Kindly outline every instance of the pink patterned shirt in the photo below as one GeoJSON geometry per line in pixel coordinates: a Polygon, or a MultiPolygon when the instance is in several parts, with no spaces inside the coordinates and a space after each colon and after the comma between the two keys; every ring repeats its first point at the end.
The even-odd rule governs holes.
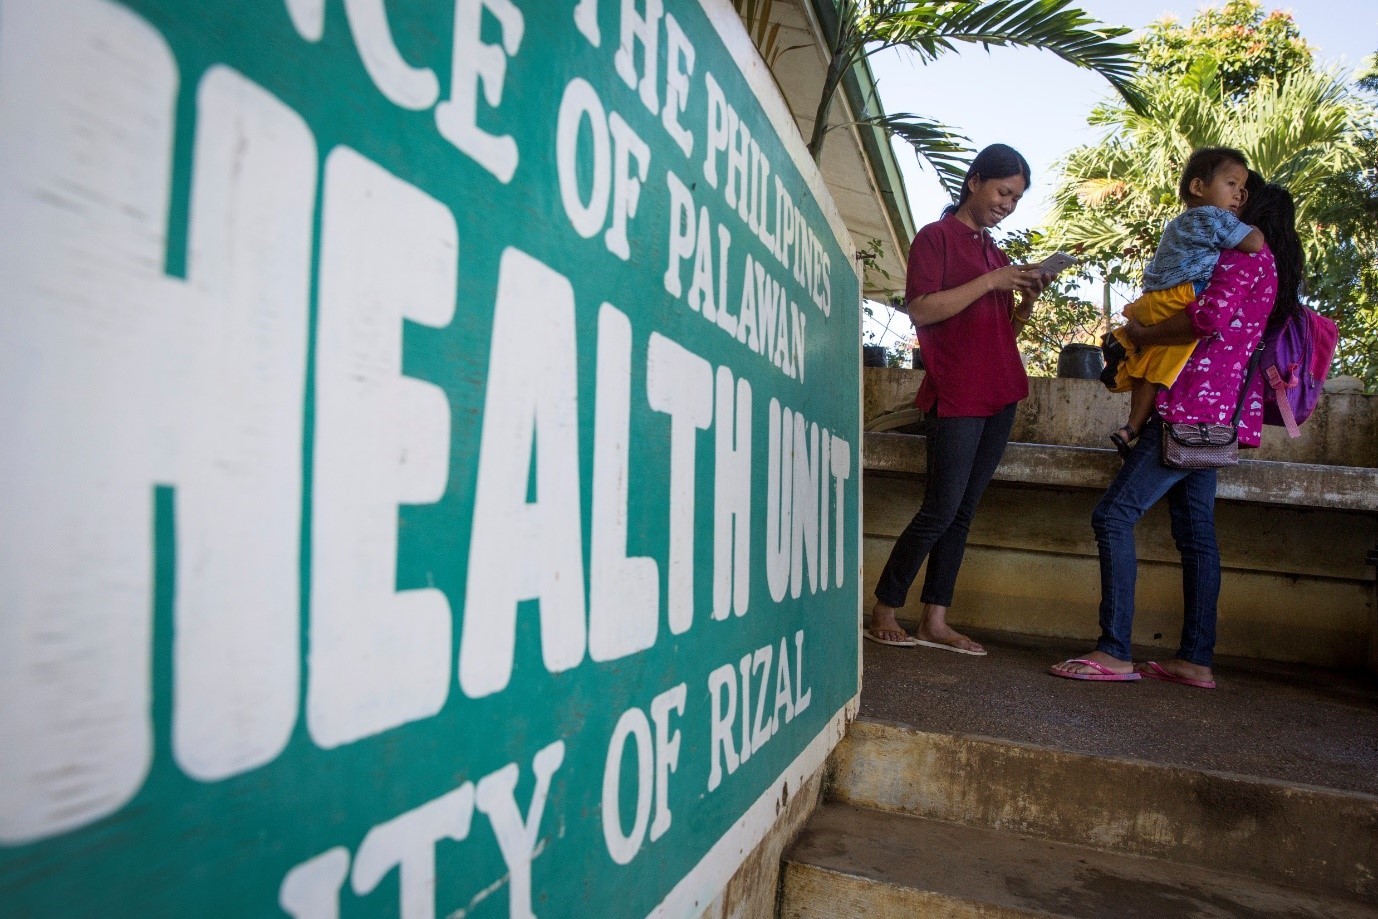
{"type": "MultiPolygon", "coordinates": [[[[1251,354],[1261,338],[1275,301],[1277,286],[1276,265],[1271,251],[1265,246],[1259,253],[1250,254],[1231,249],[1223,250],[1208,287],[1187,309],[1199,342],[1174,384],[1157,396],[1157,411],[1169,423],[1191,422],[1228,423],[1233,415],[1251,354]]],[[[1261,437],[1263,377],[1256,371],[1245,400],[1239,424],[1240,446],[1258,447],[1261,437]]]]}

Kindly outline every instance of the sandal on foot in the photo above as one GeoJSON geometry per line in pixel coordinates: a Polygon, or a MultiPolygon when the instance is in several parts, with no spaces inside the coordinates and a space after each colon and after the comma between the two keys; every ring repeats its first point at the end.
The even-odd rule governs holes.
{"type": "Polygon", "coordinates": [[[880,629],[866,628],[863,632],[864,637],[868,640],[884,645],[899,647],[914,647],[922,643],[909,635],[900,628],[884,628],[880,629]],[[882,637],[882,633],[903,635],[903,639],[893,639],[882,637]]]}
{"type": "Polygon", "coordinates": [[[1139,436],[1139,432],[1127,424],[1109,436],[1119,454],[1126,459],[1131,455],[1133,444],[1139,436]]]}
{"type": "Polygon", "coordinates": [[[1136,667],[1136,671],[1145,677],[1156,680],[1180,684],[1205,689],[1216,689],[1216,682],[1212,679],[1196,679],[1183,676],[1173,673],[1165,668],[1155,661],[1149,661],[1136,667]]]}
{"type": "Polygon", "coordinates": [[[963,647],[957,644],[938,642],[914,638],[915,645],[974,656],[987,656],[988,652],[971,639],[963,638],[971,647],[963,647]]]}
{"type": "Polygon", "coordinates": [[[1051,666],[1048,671],[1051,675],[1067,679],[1089,681],[1136,681],[1141,679],[1141,673],[1132,670],[1124,673],[1115,671],[1101,664],[1089,659],[1069,659],[1063,664],[1079,664],[1091,668],[1096,672],[1090,673],[1076,673],[1057,669],[1058,665],[1051,666]]]}

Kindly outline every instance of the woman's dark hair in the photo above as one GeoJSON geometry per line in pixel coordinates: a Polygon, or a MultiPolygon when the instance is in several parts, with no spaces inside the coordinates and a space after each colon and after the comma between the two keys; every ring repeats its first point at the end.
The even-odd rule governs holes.
{"type": "Polygon", "coordinates": [[[945,208],[944,215],[954,214],[969,197],[971,192],[969,183],[972,178],[978,178],[984,181],[1021,175],[1027,186],[1031,184],[1031,171],[1026,159],[1015,149],[1007,145],[998,143],[987,146],[979,152],[970,165],[963,179],[959,198],[956,203],[945,208]]]}
{"type": "Polygon", "coordinates": [[[1190,197],[1190,186],[1193,181],[1199,179],[1208,184],[1220,169],[1227,164],[1236,164],[1245,168],[1249,168],[1245,155],[1237,149],[1224,147],[1205,147],[1193,151],[1184,167],[1179,183],[1179,199],[1184,203],[1188,202],[1190,197]]]}
{"type": "Polygon", "coordinates": [[[1240,216],[1241,220],[1259,228],[1275,258],[1278,280],[1277,297],[1268,321],[1269,330],[1275,328],[1300,310],[1304,273],[1304,255],[1295,227],[1295,206],[1291,194],[1280,185],[1269,183],[1256,190],[1251,190],[1240,216]]]}

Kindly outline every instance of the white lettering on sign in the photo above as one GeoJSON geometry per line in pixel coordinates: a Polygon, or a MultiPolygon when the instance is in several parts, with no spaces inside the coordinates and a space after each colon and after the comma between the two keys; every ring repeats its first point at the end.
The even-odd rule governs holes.
{"type": "Polygon", "coordinates": [[[601,34],[597,19],[598,11],[598,0],[578,0],[573,12],[573,20],[577,28],[593,48],[601,47],[601,34]]]}
{"type": "Polygon", "coordinates": [[[690,90],[689,76],[693,73],[696,53],[686,34],[674,16],[667,13],[665,18],[667,46],[666,100],[661,113],[663,126],[670,137],[687,157],[693,153],[694,135],[680,123],[680,116],[686,111],[690,90]]]}
{"type": "Polygon", "coordinates": [[[740,617],[747,612],[750,598],[750,577],[752,454],[752,394],[749,382],[744,378],[734,381],[731,371],[721,366],[717,371],[715,391],[716,410],[714,504],[714,584],[712,617],[717,620],[726,619],[731,611],[740,617]]]}
{"type": "Polygon", "coordinates": [[[400,914],[409,919],[435,919],[436,846],[444,839],[461,842],[468,836],[475,804],[475,789],[472,783],[466,782],[455,790],[372,828],[365,836],[355,856],[351,876],[351,885],[356,895],[363,896],[375,889],[381,880],[395,868],[399,872],[400,914]]]}
{"type": "Polygon", "coordinates": [[[659,624],[660,568],[653,557],[628,557],[628,492],[632,473],[629,460],[630,434],[631,324],[625,315],[607,303],[599,309],[594,426],[589,595],[589,655],[595,661],[609,661],[645,650],[655,645],[659,624]]]}
{"type": "Polygon", "coordinates": [[[673,823],[669,803],[669,776],[677,769],[681,742],[680,732],[670,727],[670,715],[683,716],[687,695],[687,684],[681,683],[655,697],[651,704],[651,719],[640,708],[632,707],[622,713],[614,729],[605,758],[601,802],[602,824],[605,844],[614,863],[628,865],[641,850],[648,834],[652,842],[662,837],[673,823]],[[623,834],[621,805],[622,763],[628,741],[633,742],[636,761],[636,801],[631,830],[623,834]],[[654,800],[655,818],[650,820],[654,800]],[[655,725],[654,736],[650,727],[652,720],[655,725]]]}
{"type": "Polygon", "coordinates": [[[279,887],[279,905],[294,919],[338,919],[344,879],[349,874],[354,893],[361,897],[370,894],[395,867],[399,873],[399,914],[406,919],[434,919],[436,913],[436,849],[447,841],[461,842],[467,840],[475,810],[486,815],[508,872],[509,916],[534,919],[531,904],[531,864],[541,848],[537,843],[553,776],[564,760],[565,744],[558,740],[538,751],[531,762],[536,784],[524,818],[515,799],[520,770],[514,761],[474,782],[465,782],[456,789],[369,829],[355,854],[352,873],[348,849],[336,846],[288,870],[279,887]]]}
{"type": "Polygon", "coordinates": [[[557,741],[537,752],[531,765],[535,776],[535,784],[525,819],[520,814],[515,795],[520,770],[515,762],[481,779],[477,786],[476,807],[488,817],[509,873],[509,918],[514,919],[535,919],[531,907],[531,866],[553,775],[563,761],[565,750],[564,741],[557,741]]]}
{"type": "Polygon", "coordinates": [[[666,291],[747,348],[763,356],[786,376],[804,382],[806,347],[806,317],[788,297],[788,289],[748,253],[745,258],[738,315],[731,314],[726,296],[728,253],[732,237],[725,226],[717,226],[718,253],[715,260],[713,226],[707,206],[696,209],[691,190],[670,170],[666,180],[670,195],[670,215],[667,268],[662,280],[666,291]],[[682,275],[692,257],[692,280],[686,295],[682,275]]]}
{"type": "Polygon", "coordinates": [[[648,174],[651,153],[649,147],[617,113],[613,112],[609,117],[608,127],[613,140],[613,191],[612,224],[605,236],[605,244],[609,251],[624,261],[630,260],[630,246],[627,235],[628,221],[637,211],[641,190],[648,174]]]}
{"type": "Polygon", "coordinates": [[[556,134],[556,161],[561,200],[571,225],[580,236],[587,239],[598,233],[605,224],[611,186],[610,139],[606,124],[606,113],[596,92],[586,80],[577,77],[566,86],[559,109],[556,134]],[[581,160],[578,147],[581,127],[585,122],[589,125],[589,135],[592,142],[592,185],[586,202],[582,197],[578,185],[578,177],[581,160]]]}
{"type": "MultiPolygon", "coordinates": [[[[343,847],[335,847],[292,868],[284,877],[279,889],[279,904],[285,913],[297,919],[338,919],[340,893],[350,868],[350,853],[343,847]]],[[[467,782],[465,787],[473,788],[467,782]]]]}
{"type": "Polygon", "coordinates": [[[662,0],[641,0],[645,9],[644,16],[636,14],[636,0],[621,0],[621,17],[620,46],[614,57],[615,70],[629,88],[637,90],[643,105],[654,115],[660,111],[657,91],[658,35],[663,8],[662,0]],[[637,42],[641,47],[642,69],[639,82],[635,63],[637,42]]]}
{"type": "Polygon", "coordinates": [[[671,419],[669,504],[668,618],[671,634],[683,634],[692,625],[694,607],[694,535],[696,531],[696,497],[697,431],[708,428],[713,419],[714,397],[713,371],[709,362],[658,333],[653,333],[648,346],[647,369],[647,398],[652,409],[669,415],[671,419]]]}
{"type": "Polygon", "coordinates": [[[702,171],[710,188],[719,189],[720,162],[725,155],[721,179],[723,200],[785,268],[792,269],[795,282],[805,289],[811,302],[826,316],[831,315],[831,263],[822,243],[797,208],[778,177],[774,181],[775,195],[770,195],[772,169],[768,158],[732,105],[711,72],[704,75],[707,97],[706,120],[706,150],[702,171]],[[774,211],[768,209],[773,200],[774,211]]]}
{"type": "Polygon", "coordinates": [[[625,262],[631,255],[627,231],[629,219],[635,216],[650,163],[650,148],[615,111],[608,115],[595,89],[586,81],[577,77],[565,87],[557,120],[556,143],[556,163],[562,203],[572,226],[582,238],[590,238],[604,228],[611,204],[612,224],[603,238],[607,249],[625,262]],[[586,202],[577,183],[580,169],[579,143],[581,125],[589,125],[592,147],[592,185],[586,202]]]}
{"type": "Polygon", "coordinates": [[[582,662],[586,646],[584,580],[578,454],[576,353],[573,287],[566,278],[521,251],[509,248],[501,258],[484,409],[466,593],[465,617],[459,653],[459,681],[465,693],[474,699],[505,689],[511,677],[518,602],[539,598],[543,662],[551,673],[568,669],[582,662]],[[526,359],[528,327],[537,322],[548,347],[543,375],[531,373],[526,359]],[[528,482],[534,478],[534,500],[528,501],[528,482]]]}
{"type": "Polygon", "coordinates": [[[524,16],[510,0],[456,0],[450,96],[435,107],[435,120],[439,133],[505,185],[512,180],[519,160],[519,152],[514,138],[504,135],[492,135],[478,126],[478,86],[482,85],[486,102],[493,109],[501,105],[508,57],[516,56],[524,34],[524,16]],[[499,25],[501,45],[490,45],[481,40],[484,11],[491,13],[499,25]]]}
{"type": "Polygon", "coordinates": [[[0,212],[22,232],[0,249],[0,428],[13,448],[0,451],[0,629],[0,842],[17,843],[57,834],[118,810],[141,786],[152,757],[150,666],[154,567],[153,488],[176,486],[175,616],[173,746],[181,767],[196,778],[215,779],[267,762],[279,754],[296,721],[302,411],[315,147],[299,117],[230,70],[211,67],[199,86],[187,281],[165,276],[176,72],[169,49],[155,31],[122,7],[96,0],[0,3],[0,123],[0,212]]]}
{"type": "Polygon", "coordinates": [[[713,670],[708,677],[710,727],[708,792],[713,792],[744,763],[757,753],[783,728],[806,711],[811,703],[811,689],[805,683],[803,666],[804,631],[795,632],[792,652],[787,636],[780,639],[777,655],[774,644],[768,644],[744,655],[735,667],[730,661],[713,670]],[[752,716],[753,681],[755,692],[754,720],[752,716]],[[741,732],[735,739],[733,733],[739,723],[741,732]],[[792,653],[794,669],[790,669],[792,653]]]}
{"type": "Polygon", "coordinates": [[[174,642],[173,753],[186,773],[204,781],[227,777],[272,761],[285,748],[296,720],[299,689],[299,563],[302,429],[313,208],[316,195],[316,146],[308,128],[295,113],[232,70],[214,66],[200,81],[186,285],[205,296],[206,317],[196,347],[187,355],[181,471],[176,475],[177,589],[174,642]]]}
{"type": "Polygon", "coordinates": [[[434,105],[439,95],[439,81],[434,71],[428,68],[413,67],[404,60],[393,39],[383,0],[343,0],[347,19],[365,69],[379,91],[390,101],[404,109],[425,110],[434,105]]]}
{"type": "Polygon", "coordinates": [[[630,863],[640,849],[648,829],[653,796],[653,752],[651,732],[647,717],[641,709],[633,707],[623,712],[614,729],[605,760],[601,809],[604,839],[610,856],[615,863],[623,865],[630,863]],[[636,804],[631,830],[624,834],[621,827],[621,764],[628,739],[633,740],[636,759],[636,804]]]}
{"type": "Polygon", "coordinates": [[[325,0],[285,0],[290,19],[299,35],[308,42],[318,42],[323,36],[324,26],[325,0]]]}
{"type": "MultiPolygon", "coordinates": [[[[845,483],[850,478],[851,464],[850,443],[835,434],[830,437],[830,467],[834,489],[835,508],[833,514],[835,525],[834,545],[835,549],[835,574],[834,587],[840,588],[844,585],[846,571],[844,559],[845,537],[845,483]]],[[[822,497],[821,508],[826,509],[828,505],[827,497],[822,497]]]]}
{"type": "Polygon", "coordinates": [[[434,327],[448,326],[455,312],[458,233],[449,209],[350,150],[340,146],[326,159],[322,224],[312,522],[311,658],[308,721],[314,741],[328,749],[438,712],[447,698],[450,680],[451,610],[445,594],[434,588],[396,591],[399,504],[433,504],[444,495],[449,469],[450,409],[444,391],[434,384],[401,375],[403,319],[434,327]]]}
{"type": "Polygon", "coordinates": [[[807,569],[810,594],[841,586],[844,578],[843,558],[845,505],[843,484],[850,476],[850,444],[805,419],[773,399],[769,407],[766,506],[766,575],[772,599],[781,603],[787,594],[795,599],[802,595],[807,569]],[[830,517],[836,521],[836,583],[830,585],[826,576],[830,517]],[[826,453],[820,444],[827,444],[826,453]]]}

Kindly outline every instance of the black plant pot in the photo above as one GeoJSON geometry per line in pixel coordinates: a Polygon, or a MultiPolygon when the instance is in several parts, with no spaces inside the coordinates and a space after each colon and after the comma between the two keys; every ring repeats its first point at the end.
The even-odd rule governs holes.
{"type": "Polygon", "coordinates": [[[1104,367],[1104,359],[1099,347],[1088,344],[1075,343],[1064,346],[1059,353],[1057,368],[1057,377],[1062,378],[1097,380],[1104,367]]]}
{"type": "Polygon", "coordinates": [[[863,366],[870,367],[883,367],[887,366],[887,349],[882,345],[863,345],[863,366]]]}

